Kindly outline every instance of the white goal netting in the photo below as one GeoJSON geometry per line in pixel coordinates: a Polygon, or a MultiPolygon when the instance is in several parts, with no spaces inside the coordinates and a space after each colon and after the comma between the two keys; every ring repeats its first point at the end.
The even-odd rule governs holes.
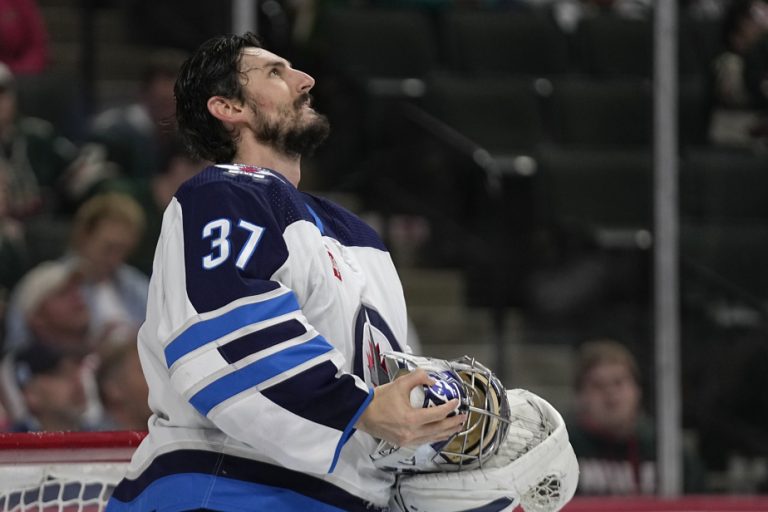
{"type": "Polygon", "coordinates": [[[79,512],[94,512],[103,510],[115,485],[120,479],[125,469],[125,463],[113,464],[99,464],[77,463],[78,464],[47,466],[33,465],[15,468],[7,475],[5,468],[0,468],[0,512],[52,512],[56,511],[79,512]]]}
{"type": "Polygon", "coordinates": [[[97,512],[103,510],[116,484],[122,477],[132,453],[144,434],[135,432],[94,432],[90,433],[62,433],[0,434],[0,512],[97,512]]]}

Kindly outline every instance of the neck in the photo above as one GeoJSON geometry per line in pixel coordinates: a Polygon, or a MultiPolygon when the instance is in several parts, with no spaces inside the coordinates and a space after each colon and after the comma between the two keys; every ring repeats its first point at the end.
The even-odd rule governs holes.
{"type": "Polygon", "coordinates": [[[300,156],[294,156],[286,155],[277,151],[273,148],[259,143],[252,139],[248,139],[244,136],[232,162],[236,163],[250,165],[271,169],[280,173],[284,176],[296,187],[298,187],[301,175],[300,163],[301,159],[300,156]]]}
{"type": "Polygon", "coordinates": [[[626,441],[635,435],[636,427],[636,420],[634,420],[622,423],[617,423],[610,425],[598,424],[586,418],[582,418],[582,426],[593,433],[603,437],[606,437],[615,441],[626,441]]]}
{"type": "Polygon", "coordinates": [[[86,352],[90,347],[91,342],[88,336],[88,326],[81,328],[62,328],[50,329],[42,327],[37,328],[33,333],[39,342],[44,343],[61,348],[64,352],[81,353],[86,352]]]}

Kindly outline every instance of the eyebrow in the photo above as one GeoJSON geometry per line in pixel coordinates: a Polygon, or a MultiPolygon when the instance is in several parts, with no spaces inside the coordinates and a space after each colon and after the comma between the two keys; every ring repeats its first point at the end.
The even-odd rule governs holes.
{"type": "Polygon", "coordinates": [[[274,61],[269,61],[264,64],[262,68],[279,67],[283,68],[287,68],[291,67],[291,63],[287,61],[277,60],[272,60],[274,61]]]}
{"type": "Polygon", "coordinates": [[[291,67],[291,63],[287,61],[277,60],[266,61],[262,66],[253,66],[246,69],[241,72],[246,73],[252,70],[261,70],[270,68],[277,67],[285,69],[291,67]]]}

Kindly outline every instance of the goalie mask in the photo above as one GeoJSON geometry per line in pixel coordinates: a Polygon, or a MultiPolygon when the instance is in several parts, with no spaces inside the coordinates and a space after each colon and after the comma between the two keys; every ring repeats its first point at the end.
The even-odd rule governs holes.
{"type": "Polygon", "coordinates": [[[497,452],[506,435],[510,419],[510,409],[505,389],[499,380],[489,369],[467,356],[452,361],[416,356],[398,352],[386,352],[381,355],[390,381],[420,368],[426,371],[437,384],[429,387],[415,388],[412,397],[412,404],[416,407],[429,407],[447,402],[456,397],[460,402],[456,412],[468,414],[465,428],[446,441],[412,447],[399,447],[382,440],[371,457],[375,466],[380,469],[401,473],[424,473],[444,471],[457,471],[482,467],[485,461],[497,452]]]}

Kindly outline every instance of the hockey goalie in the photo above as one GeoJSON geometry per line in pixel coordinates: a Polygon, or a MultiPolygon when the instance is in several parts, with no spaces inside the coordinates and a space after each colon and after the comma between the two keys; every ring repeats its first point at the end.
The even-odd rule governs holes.
{"type": "Polygon", "coordinates": [[[425,369],[436,384],[415,388],[410,396],[413,407],[431,407],[458,398],[460,403],[455,413],[467,413],[467,420],[464,429],[446,441],[413,447],[401,447],[382,441],[371,457],[377,468],[395,473],[397,478],[390,508],[394,512],[460,512],[480,510],[488,512],[512,511],[519,505],[527,512],[553,512],[561,509],[574,496],[578,478],[578,465],[561,415],[544,399],[524,389],[506,390],[491,371],[470,357],[449,361],[395,352],[387,352],[383,354],[386,370],[391,381],[418,368],[425,369]]]}

